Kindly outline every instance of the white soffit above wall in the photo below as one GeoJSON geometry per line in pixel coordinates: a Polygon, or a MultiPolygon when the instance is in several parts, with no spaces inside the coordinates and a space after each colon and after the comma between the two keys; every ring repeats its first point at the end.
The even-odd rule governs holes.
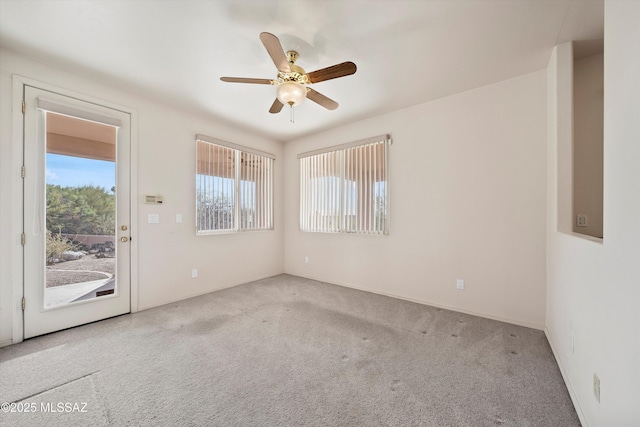
{"type": "Polygon", "coordinates": [[[203,114],[281,141],[287,141],[322,130],[474,88],[545,68],[553,45],[570,40],[600,39],[603,35],[603,0],[468,0],[323,1],[285,0],[246,1],[156,0],[118,1],[0,0],[0,47],[47,61],[83,74],[198,114],[203,114]],[[349,60],[358,64],[356,75],[315,84],[311,87],[340,103],[338,110],[329,111],[308,100],[295,111],[295,124],[289,123],[288,106],[278,115],[267,113],[276,95],[272,86],[221,83],[220,76],[275,78],[276,70],[259,39],[262,30],[279,36],[285,50],[296,50],[301,54],[297,64],[310,71],[349,60]]]}

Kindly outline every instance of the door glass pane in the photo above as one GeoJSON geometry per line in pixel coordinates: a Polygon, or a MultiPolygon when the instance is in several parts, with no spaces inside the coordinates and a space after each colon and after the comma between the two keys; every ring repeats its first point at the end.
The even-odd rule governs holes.
{"type": "Polygon", "coordinates": [[[76,118],[47,112],[46,117],[46,164],[45,168],[46,196],[46,241],[44,303],[45,309],[112,294],[116,292],[115,222],[116,218],[116,134],[117,128],[76,118]]]}

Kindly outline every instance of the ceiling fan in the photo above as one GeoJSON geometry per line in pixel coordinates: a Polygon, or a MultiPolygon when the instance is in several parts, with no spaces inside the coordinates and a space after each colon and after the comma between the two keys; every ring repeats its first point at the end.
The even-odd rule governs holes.
{"type": "Polygon", "coordinates": [[[299,54],[293,50],[285,53],[278,38],[273,34],[266,32],[262,32],[259,37],[278,70],[277,78],[273,79],[241,78],[237,77],[221,77],[220,79],[225,82],[276,85],[276,98],[268,112],[273,113],[280,113],[285,103],[293,107],[303,102],[307,98],[332,111],[338,107],[338,103],[307,86],[308,85],[336,78],[347,76],[355,73],[357,68],[353,62],[345,62],[308,73],[303,69],[295,64],[299,54]]]}

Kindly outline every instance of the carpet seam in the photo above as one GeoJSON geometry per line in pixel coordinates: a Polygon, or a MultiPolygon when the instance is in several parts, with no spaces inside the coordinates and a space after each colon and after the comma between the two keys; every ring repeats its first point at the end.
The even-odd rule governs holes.
{"type": "Polygon", "coordinates": [[[100,371],[95,371],[76,378],[60,384],[55,385],[27,396],[14,400],[8,403],[17,403],[25,400],[39,395],[63,386],[83,379],[89,377],[100,371]]]}

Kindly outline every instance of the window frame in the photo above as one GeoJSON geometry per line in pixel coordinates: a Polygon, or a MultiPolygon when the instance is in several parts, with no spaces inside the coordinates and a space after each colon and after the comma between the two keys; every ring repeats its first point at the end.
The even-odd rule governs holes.
{"type": "Polygon", "coordinates": [[[298,154],[299,172],[299,231],[339,234],[351,234],[384,236],[389,235],[390,216],[389,151],[392,141],[388,133],[365,139],[298,154]],[[353,166],[354,149],[364,151],[375,159],[377,151],[383,150],[384,157],[379,164],[377,159],[367,164],[354,163],[358,166],[363,165],[371,168],[363,168],[362,177],[366,174],[370,177],[370,182],[359,184],[357,190],[348,190],[347,186],[351,185],[353,174],[350,170],[353,166]],[[382,192],[384,203],[382,208],[384,215],[381,224],[377,216],[376,204],[380,193],[379,181],[385,183],[382,192]],[[314,179],[319,178],[324,173],[325,178],[334,177],[339,180],[338,184],[328,184],[310,183],[314,179]],[[356,221],[347,218],[347,210],[356,207],[356,221]],[[332,186],[330,190],[323,189],[322,195],[318,197],[317,186],[332,186]],[[322,209],[330,214],[325,214],[318,225],[317,214],[322,209]],[[358,197],[358,193],[366,195],[362,203],[358,197]],[[326,207],[334,207],[337,203],[337,212],[326,207]],[[376,180],[379,172],[384,179],[376,180]],[[340,163],[336,172],[335,163],[340,163]],[[328,221],[325,217],[332,217],[328,221]],[[362,226],[363,219],[366,224],[362,226]],[[356,201],[353,205],[354,196],[356,201]]]}
{"type": "MultiPolygon", "coordinates": [[[[201,236],[250,232],[274,231],[274,169],[276,156],[273,154],[203,135],[197,133],[196,137],[195,176],[196,181],[195,192],[195,230],[197,236],[201,236]],[[216,156],[221,149],[228,153],[230,149],[233,154],[233,191],[226,193],[233,195],[233,210],[232,227],[221,229],[201,228],[199,198],[201,190],[199,185],[201,161],[200,157],[200,143],[207,144],[218,147],[216,156]],[[255,206],[253,210],[254,217],[260,216],[262,225],[250,226],[248,222],[243,220],[243,203],[252,201],[255,206]],[[261,172],[253,177],[255,181],[247,180],[243,172],[242,164],[249,159],[260,162],[261,172]],[[254,195],[253,198],[248,198],[241,188],[244,181],[256,183],[256,187],[252,191],[254,195]],[[262,178],[263,182],[260,188],[257,187],[258,178],[262,178]],[[258,205],[262,206],[258,214],[258,205]]],[[[215,199],[215,190],[211,189],[207,195],[211,195],[215,199]]],[[[213,159],[204,161],[213,163],[213,159]]],[[[212,178],[219,175],[211,174],[212,178]]]]}

